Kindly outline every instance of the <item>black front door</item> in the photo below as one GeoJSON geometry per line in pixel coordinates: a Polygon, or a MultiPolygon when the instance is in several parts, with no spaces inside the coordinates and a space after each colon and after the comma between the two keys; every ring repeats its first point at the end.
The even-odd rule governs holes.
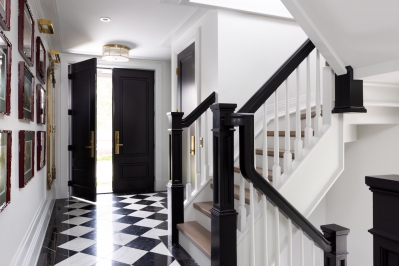
{"type": "Polygon", "coordinates": [[[71,117],[71,150],[72,154],[71,179],[69,184],[71,189],[71,196],[82,198],[91,201],[96,201],[96,139],[96,81],[97,59],[92,59],[71,65],[69,70],[71,83],[71,109],[70,113],[71,117]]]}
{"type": "Polygon", "coordinates": [[[137,193],[150,192],[154,191],[154,113],[154,71],[123,69],[114,69],[113,72],[113,171],[113,193],[137,193]]]}

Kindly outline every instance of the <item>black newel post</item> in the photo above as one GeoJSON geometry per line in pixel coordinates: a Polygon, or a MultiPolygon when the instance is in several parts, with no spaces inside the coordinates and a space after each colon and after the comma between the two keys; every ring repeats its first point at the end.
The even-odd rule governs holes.
{"type": "Polygon", "coordinates": [[[236,231],[237,213],[234,207],[234,175],[233,171],[234,165],[234,126],[229,126],[224,124],[226,116],[232,114],[237,106],[236,104],[215,104],[210,107],[213,113],[213,167],[214,171],[213,182],[214,187],[213,192],[214,203],[211,212],[211,266],[237,266],[237,252],[236,231]]]}
{"type": "Polygon", "coordinates": [[[324,266],[347,266],[347,254],[348,256],[347,247],[347,237],[350,231],[349,229],[335,224],[331,224],[329,225],[325,225],[321,226],[321,230],[323,231],[325,238],[333,243],[333,248],[332,252],[324,252],[324,266]]]}
{"type": "Polygon", "coordinates": [[[168,215],[169,219],[168,226],[168,230],[171,237],[172,244],[178,244],[179,242],[177,224],[184,223],[184,186],[182,182],[182,122],[183,112],[171,112],[167,114],[169,121],[169,169],[168,200],[168,215]]]}

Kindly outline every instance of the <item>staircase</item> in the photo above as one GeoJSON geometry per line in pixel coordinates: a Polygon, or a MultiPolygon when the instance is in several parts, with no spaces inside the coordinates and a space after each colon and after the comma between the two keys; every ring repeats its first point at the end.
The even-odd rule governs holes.
{"type": "MultiPolygon", "coordinates": [[[[315,98],[312,103],[310,54],[315,46],[308,40],[265,84],[240,110],[234,113],[235,104],[214,104],[211,108],[213,112],[213,168],[213,179],[195,180],[196,191],[186,190],[186,199],[183,207],[181,198],[183,189],[179,165],[174,165],[182,155],[175,153],[180,140],[173,135],[181,129],[177,127],[173,128],[173,124],[181,124],[181,114],[170,112],[171,136],[171,183],[168,189],[170,194],[169,223],[175,243],[179,243],[201,265],[292,265],[297,258],[301,265],[308,261],[315,265],[346,265],[346,237],[350,230],[337,225],[326,225],[321,228],[324,234],[307,221],[304,215],[308,216],[339,175],[341,164],[329,167],[319,164],[327,170],[316,175],[309,170],[310,178],[303,174],[316,159],[323,160],[323,156],[327,156],[324,145],[329,142],[339,146],[340,140],[330,140],[342,123],[341,115],[331,116],[334,74],[328,66],[323,69],[323,86],[321,86],[320,52],[315,51],[315,91],[315,98]],[[233,127],[238,127],[239,137],[239,160],[234,162],[233,127]],[[260,134],[255,134],[254,114],[263,110],[263,116],[260,134]],[[307,193],[314,183],[319,191],[307,193]],[[305,193],[291,193],[293,188],[305,193]],[[337,235],[345,241],[336,242],[337,235]],[[282,94],[285,101],[278,101],[282,94]],[[301,99],[305,101],[306,105],[301,105],[301,99]],[[324,155],[319,152],[324,148],[324,155]],[[296,81],[293,87],[292,80],[296,81]]],[[[207,111],[203,104],[201,113],[198,117],[207,111]]]]}

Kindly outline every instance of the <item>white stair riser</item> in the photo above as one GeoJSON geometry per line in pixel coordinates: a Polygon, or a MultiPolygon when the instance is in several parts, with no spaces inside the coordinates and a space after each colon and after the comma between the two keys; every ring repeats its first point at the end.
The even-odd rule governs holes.
{"type": "Polygon", "coordinates": [[[195,221],[198,222],[198,223],[209,231],[211,231],[211,218],[207,216],[200,211],[196,209],[195,218],[196,218],[195,221]]]}
{"type": "Polygon", "coordinates": [[[193,243],[193,242],[188,239],[185,235],[180,232],[179,233],[179,243],[187,252],[198,264],[198,265],[205,266],[211,266],[211,260],[200,251],[193,243]]]}
{"type": "MultiPolygon", "coordinates": [[[[262,163],[263,165],[262,161],[263,155],[256,155],[256,166],[262,168],[263,168],[262,163]]],[[[274,157],[270,156],[268,156],[268,169],[271,170],[272,170],[274,163],[274,157]]],[[[284,160],[283,158],[279,158],[279,164],[282,170],[283,172],[284,170],[284,160]]]]}

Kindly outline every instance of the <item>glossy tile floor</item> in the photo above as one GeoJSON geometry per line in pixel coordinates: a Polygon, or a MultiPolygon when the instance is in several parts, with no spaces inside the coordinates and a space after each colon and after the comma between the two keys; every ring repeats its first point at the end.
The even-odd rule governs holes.
{"type": "Polygon", "coordinates": [[[167,230],[167,193],[160,193],[129,195],[99,194],[95,205],[75,199],[67,199],[57,200],[55,204],[38,262],[37,266],[89,266],[93,265],[104,266],[123,266],[127,265],[142,266],[174,266],[197,265],[182,247],[175,247],[168,241],[167,230]]]}

